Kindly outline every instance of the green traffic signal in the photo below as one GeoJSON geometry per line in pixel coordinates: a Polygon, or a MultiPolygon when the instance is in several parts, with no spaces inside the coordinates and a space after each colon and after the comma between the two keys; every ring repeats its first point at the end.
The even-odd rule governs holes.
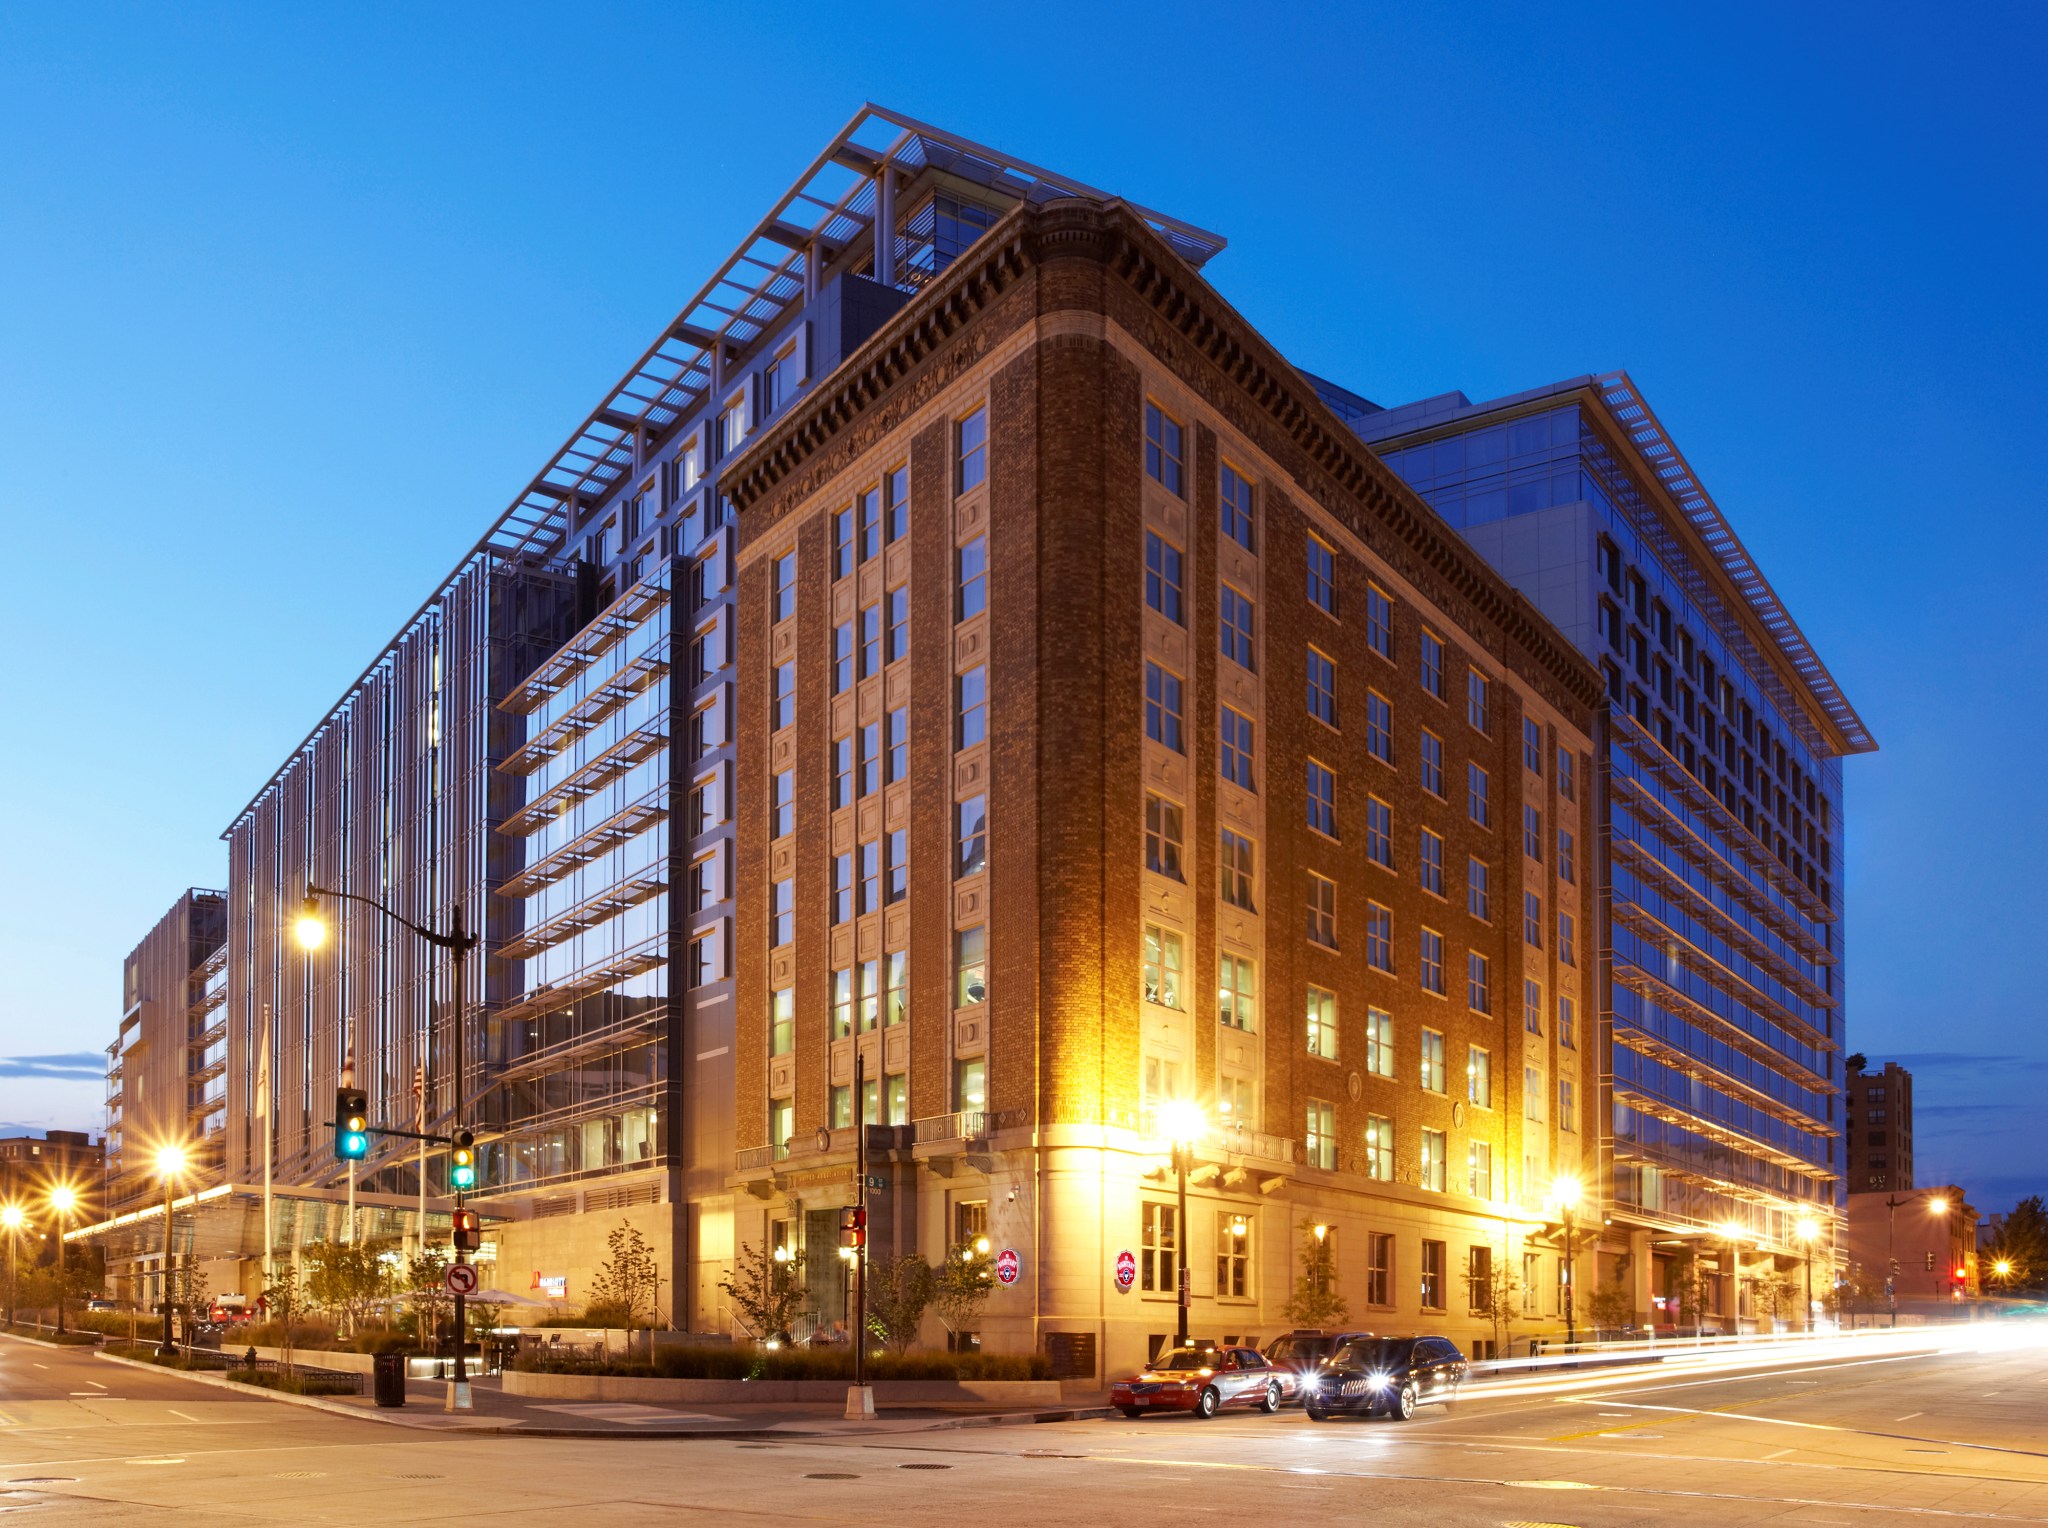
{"type": "Polygon", "coordinates": [[[367,1116],[367,1096],[361,1089],[341,1088],[337,1090],[335,1124],[335,1150],[337,1158],[344,1161],[361,1161],[369,1155],[370,1137],[367,1116]]]}

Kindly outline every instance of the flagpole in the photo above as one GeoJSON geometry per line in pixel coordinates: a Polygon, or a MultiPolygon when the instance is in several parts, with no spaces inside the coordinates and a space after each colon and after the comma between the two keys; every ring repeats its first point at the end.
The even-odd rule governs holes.
{"type": "Polygon", "coordinates": [[[418,1218],[417,1223],[418,1255],[424,1259],[428,1250],[427,1224],[427,1143],[425,1139],[427,1117],[424,1080],[424,1062],[416,1064],[414,1087],[416,1099],[416,1131],[420,1137],[418,1144],[418,1218]]]}

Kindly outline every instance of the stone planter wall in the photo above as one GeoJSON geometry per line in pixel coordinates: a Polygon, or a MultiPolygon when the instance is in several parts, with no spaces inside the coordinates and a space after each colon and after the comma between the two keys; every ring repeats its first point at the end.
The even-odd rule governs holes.
{"type": "MultiPolygon", "coordinates": [[[[513,1371],[502,1376],[505,1394],[549,1399],[668,1404],[732,1404],[736,1403],[833,1404],[844,1400],[849,1384],[842,1380],[754,1380],[676,1379],[570,1374],[525,1373],[513,1371]]],[[[940,1381],[877,1381],[873,1386],[877,1405],[983,1404],[1025,1408],[1062,1403],[1059,1381],[940,1381]]]]}

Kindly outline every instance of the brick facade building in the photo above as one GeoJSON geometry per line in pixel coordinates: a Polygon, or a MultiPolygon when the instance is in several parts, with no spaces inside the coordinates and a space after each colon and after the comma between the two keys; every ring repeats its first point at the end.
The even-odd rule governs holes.
{"type": "Polygon", "coordinates": [[[1360,1325],[1438,1327],[1482,1349],[1502,1332],[1484,1312],[1493,1267],[1512,1273],[1517,1326],[1560,1326],[1558,1179],[1601,1197],[1587,870],[1596,671],[1352,437],[1300,376],[1143,222],[1120,205],[1070,201],[1015,208],[724,471],[738,523],[734,801],[735,1243],[801,1246],[817,1311],[841,1298],[830,1230],[850,1194],[856,1117],[886,1189],[871,1209],[873,1255],[942,1255],[964,1233],[1018,1253],[1024,1274],[992,1297],[982,1327],[990,1347],[1033,1350],[1058,1333],[1098,1345],[1095,1373],[1130,1365],[1174,1328],[1173,1253],[1187,1241],[1197,1335],[1266,1337],[1284,1328],[1311,1228],[1336,1237],[1337,1290],[1360,1325]],[[1177,1223],[1156,1110],[1176,1097],[1205,1110],[1186,1227],[1177,1223]],[[1120,1293],[1112,1271],[1120,1251],[1137,1254],[1137,1287],[1120,1293]]]}

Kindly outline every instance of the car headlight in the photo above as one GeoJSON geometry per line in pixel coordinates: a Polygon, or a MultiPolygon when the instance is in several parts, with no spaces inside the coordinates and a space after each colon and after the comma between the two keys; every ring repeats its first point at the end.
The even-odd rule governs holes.
{"type": "Polygon", "coordinates": [[[1312,1392],[1319,1390],[1322,1384],[1322,1376],[1318,1374],[1310,1374],[1303,1377],[1302,1384],[1304,1390],[1312,1392]]]}
{"type": "Polygon", "coordinates": [[[1368,1377],[1368,1385],[1374,1390],[1385,1390],[1392,1387],[1392,1377],[1385,1373],[1374,1373],[1368,1377]]]}

